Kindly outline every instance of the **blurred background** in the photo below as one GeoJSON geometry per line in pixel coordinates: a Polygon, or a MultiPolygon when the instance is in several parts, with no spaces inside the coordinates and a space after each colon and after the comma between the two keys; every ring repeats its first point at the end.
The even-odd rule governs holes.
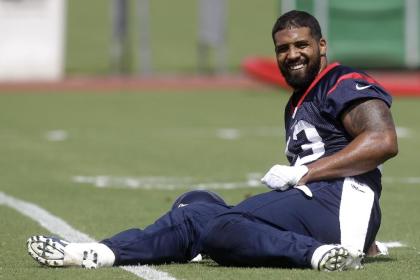
{"type": "MultiPolygon", "coordinates": [[[[37,216],[33,221],[8,208],[14,197],[37,205],[98,240],[127,228],[146,226],[167,210],[181,193],[193,189],[209,189],[217,192],[232,205],[252,195],[266,191],[258,179],[275,163],[286,164],[283,108],[290,94],[276,66],[271,30],[280,13],[293,9],[307,10],[318,18],[329,43],[329,62],[336,61],[365,69],[395,97],[392,109],[399,139],[399,156],[384,165],[384,186],[381,198],[384,219],[378,240],[398,241],[406,247],[393,250],[390,258],[370,261],[368,269],[361,271],[363,279],[401,279],[401,272],[416,280],[420,274],[420,219],[412,213],[420,212],[420,179],[418,169],[420,134],[420,48],[420,0],[99,0],[0,0],[0,229],[0,279],[22,279],[59,280],[135,279],[114,269],[88,273],[72,269],[59,272],[42,269],[26,256],[25,242],[29,236],[48,231],[37,223],[43,220],[37,216]]],[[[180,279],[280,279],[277,269],[222,268],[206,262],[204,265],[165,265],[158,268],[180,279]]],[[[281,270],[283,279],[325,279],[325,274],[315,274],[310,271],[281,270]]],[[[354,279],[354,274],[348,274],[342,279],[354,279]]]]}
{"type": "Polygon", "coordinates": [[[319,19],[324,35],[328,39],[330,60],[337,60],[345,64],[359,67],[381,69],[420,69],[420,0],[354,0],[350,1],[306,0],[184,0],[180,1],[152,0],[0,0],[0,80],[40,79],[55,80],[71,75],[124,75],[145,76],[155,74],[220,74],[241,72],[243,62],[250,57],[274,57],[271,36],[271,28],[278,15],[292,9],[301,9],[311,12],[319,19]]]}

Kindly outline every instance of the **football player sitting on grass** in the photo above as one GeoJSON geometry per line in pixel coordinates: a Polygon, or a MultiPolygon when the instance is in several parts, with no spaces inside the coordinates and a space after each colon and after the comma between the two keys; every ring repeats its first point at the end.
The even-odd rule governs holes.
{"type": "Polygon", "coordinates": [[[203,252],[220,265],[229,266],[251,266],[312,268],[324,271],[338,271],[362,268],[362,260],[373,244],[381,222],[380,198],[382,189],[380,165],[398,153],[397,137],[390,109],[392,98],[375,80],[362,71],[335,63],[329,64],[327,58],[327,42],[322,36],[318,21],[311,15],[302,11],[290,11],[279,17],[273,26],[272,35],[278,68],[293,91],[284,111],[287,165],[274,164],[260,181],[273,191],[251,196],[232,208],[219,201],[215,203],[193,203],[170,211],[144,230],[130,229],[98,243],[67,243],[58,239],[39,237],[30,238],[28,245],[32,255],[42,263],[61,266],[72,265],[91,267],[132,264],[154,264],[174,262],[187,262],[203,252]]]}

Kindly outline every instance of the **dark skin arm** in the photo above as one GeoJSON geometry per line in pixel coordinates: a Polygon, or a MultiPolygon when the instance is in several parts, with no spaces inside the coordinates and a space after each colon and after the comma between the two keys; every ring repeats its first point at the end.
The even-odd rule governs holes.
{"type": "Polygon", "coordinates": [[[299,181],[299,185],[313,181],[358,175],[372,170],[390,158],[394,157],[398,152],[397,138],[394,123],[389,109],[385,103],[378,99],[370,99],[368,100],[362,100],[354,104],[346,111],[342,115],[341,120],[343,125],[346,130],[353,138],[349,145],[342,150],[330,156],[325,157],[307,165],[309,172],[299,181]]]}

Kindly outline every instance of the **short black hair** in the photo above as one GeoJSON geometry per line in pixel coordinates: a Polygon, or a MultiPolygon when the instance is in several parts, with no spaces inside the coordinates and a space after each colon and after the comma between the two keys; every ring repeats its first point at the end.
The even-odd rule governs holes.
{"type": "Polygon", "coordinates": [[[303,27],[307,27],[311,30],[311,34],[318,42],[322,38],[322,34],[321,29],[319,23],[315,17],[308,13],[304,11],[292,10],[280,16],[275,23],[272,30],[272,37],[274,42],[274,35],[279,31],[289,28],[293,27],[298,28],[303,27]]]}

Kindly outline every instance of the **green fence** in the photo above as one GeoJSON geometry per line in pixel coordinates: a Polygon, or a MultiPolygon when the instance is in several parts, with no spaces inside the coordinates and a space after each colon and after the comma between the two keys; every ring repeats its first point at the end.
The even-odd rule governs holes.
{"type": "Polygon", "coordinates": [[[315,15],[319,20],[329,44],[329,58],[354,66],[390,68],[420,68],[420,0],[357,0],[345,1],[321,0],[313,1],[307,0],[285,1],[281,2],[283,10],[296,8],[308,11],[315,15]]]}

